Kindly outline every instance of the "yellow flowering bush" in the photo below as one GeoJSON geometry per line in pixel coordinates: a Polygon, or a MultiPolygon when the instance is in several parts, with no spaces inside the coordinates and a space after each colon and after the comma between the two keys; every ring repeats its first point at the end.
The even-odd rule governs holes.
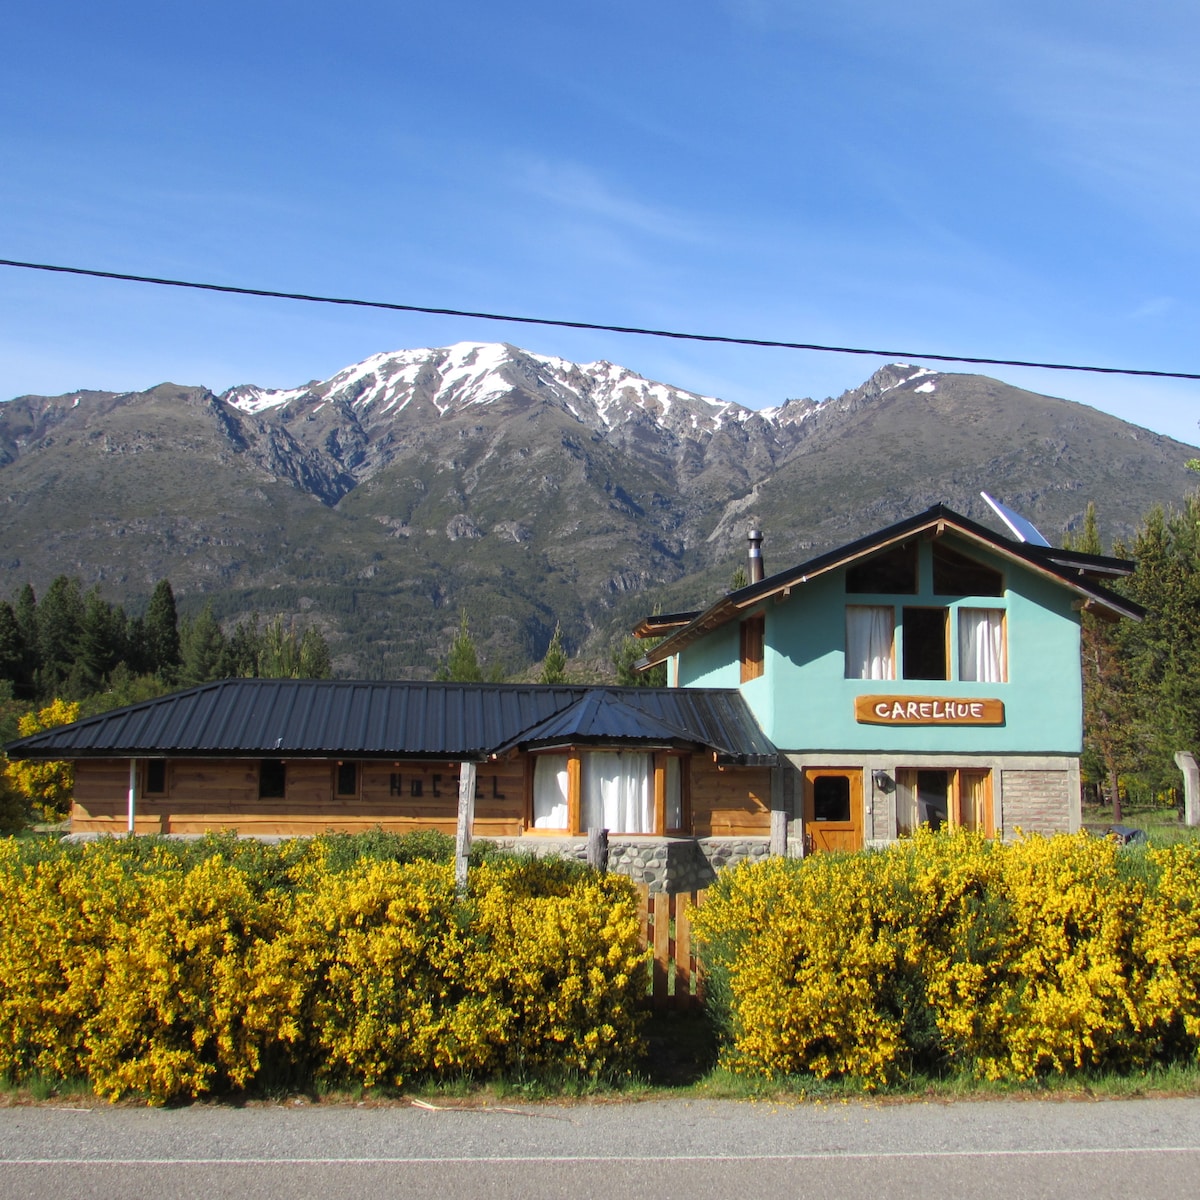
{"type": "MultiPolygon", "coordinates": [[[[626,880],[589,878],[547,889],[538,885],[556,877],[556,864],[486,863],[474,870],[465,902],[455,897],[453,867],[449,864],[372,862],[314,881],[311,890],[299,893],[283,933],[258,956],[253,1023],[276,1030],[322,1077],[399,1085],[417,1075],[485,1074],[499,1070],[578,1070],[589,1075],[628,1069],[638,1050],[639,1001],[645,994],[645,954],[640,948],[635,894],[626,880]]],[[[300,874],[309,879],[311,863],[301,865],[300,874]]]]}
{"type": "Polygon", "coordinates": [[[200,1095],[218,1086],[243,1088],[257,1073],[261,1057],[262,1033],[247,1026],[246,1011],[255,976],[253,950],[274,936],[280,921],[279,902],[255,897],[244,875],[215,856],[183,874],[149,874],[140,878],[130,905],[115,916],[104,958],[104,973],[86,1042],[88,1075],[97,1093],[114,1098],[133,1090],[157,1098],[200,1095]]]}
{"type": "MultiPolygon", "coordinates": [[[[29,801],[38,815],[49,821],[63,819],[69,812],[74,783],[74,766],[67,761],[14,760],[6,762],[5,772],[11,785],[29,801]]],[[[18,736],[26,737],[48,729],[75,721],[79,713],[79,703],[55,698],[49,705],[21,716],[18,720],[18,736]]]]}
{"type": "Polygon", "coordinates": [[[633,886],[554,862],[488,861],[472,870],[468,896],[456,897],[451,864],[387,859],[375,842],[359,860],[344,843],[319,839],[304,847],[262,847],[225,837],[189,844],[147,838],[107,839],[78,847],[0,840],[0,899],[7,917],[0,927],[0,1073],[17,1080],[33,1075],[86,1076],[103,1097],[140,1094],[155,1102],[281,1081],[300,1086],[319,1076],[336,1082],[399,1085],[418,1076],[484,1076],[499,1071],[615,1073],[629,1069],[637,1055],[646,979],[633,886]]]}
{"type": "Polygon", "coordinates": [[[745,865],[721,877],[693,921],[725,1034],[725,1064],[741,1072],[853,1077],[870,1089],[918,1069],[962,1069],[991,1079],[1027,1079],[1052,1071],[1133,1067],[1200,1047],[1200,850],[1194,844],[1134,853],[1088,835],[1029,837],[1007,846],[965,832],[932,834],[927,829],[882,851],[745,865]]]}
{"type": "Polygon", "coordinates": [[[483,864],[472,875],[470,898],[472,941],[466,975],[484,990],[500,1016],[495,1061],[506,1070],[555,1071],[569,1069],[590,1077],[630,1070],[642,1048],[640,1032],[647,986],[648,952],[640,947],[640,925],[636,894],[628,879],[618,876],[589,876],[543,895],[528,887],[528,865],[502,861],[483,864]]]}

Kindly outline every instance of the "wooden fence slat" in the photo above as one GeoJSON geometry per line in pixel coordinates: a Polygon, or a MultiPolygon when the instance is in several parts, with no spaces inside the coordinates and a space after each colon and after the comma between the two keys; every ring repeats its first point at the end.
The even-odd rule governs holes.
{"type": "Polygon", "coordinates": [[[654,923],[653,936],[654,959],[653,966],[653,1000],[656,1007],[664,1007],[668,999],[670,923],[670,896],[664,893],[656,893],[652,899],[652,907],[654,923]]]}
{"type": "Polygon", "coordinates": [[[690,916],[692,906],[690,893],[682,893],[676,896],[675,943],[674,951],[675,965],[674,992],[675,1008],[682,1009],[691,1007],[692,1001],[691,988],[692,974],[690,916]]]}
{"type": "Polygon", "coordinates": [[[638,906],[642,945],[652,950],[651,1000],[655,1008],[688,1008],[701,1005],[703,1001],[703,980],[691,935],[691,913],[703,899],[704,891],[671,894],[651,893],[647,885],[637,884],[638,906]]]}

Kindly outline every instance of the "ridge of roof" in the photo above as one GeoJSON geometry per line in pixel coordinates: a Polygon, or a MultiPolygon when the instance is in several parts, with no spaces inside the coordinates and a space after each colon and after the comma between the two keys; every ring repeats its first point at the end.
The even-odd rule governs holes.
{"type": "Polygon", "coordinates": [[[694,730],[687,730],[644,711],[633,703],[617,697],[609,704],[603,703],[602,689],[596,688],[567,708],[552,715],[530,729],[526,730],[495,751],[498,755],[520,746],[540,742],[582,740],[601,740],[614,743],[624,741],[684,742],[694,744],[708,744],[716,750],[726,748],[712,746],[694,730]]]}
{"type": "Polygon", "coordinates": [[[1105,589],[1090,578],[1090,573],[1130,574],[1135,565],[1124,560],[1030,545],[1007,538],[938,502],[926,510],[792,567],[730,592],[675,630],[634,664],[637,669],[645,669],[663,661],[704,634],[727,623],[748,608],[780,592],[789,593],[793,587],[807,583],[813,577],[931,528],[941,531],[946,525],[1052,578],[1104,607],[1113,617],[1126,616],[1138,621],[1145,615],[1142,607],[1105,589]]]}

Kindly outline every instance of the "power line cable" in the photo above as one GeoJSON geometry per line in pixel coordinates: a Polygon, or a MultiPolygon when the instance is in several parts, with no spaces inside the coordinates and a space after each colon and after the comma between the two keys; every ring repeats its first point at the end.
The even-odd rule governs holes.
{"type": "Polygon", "coordinates": [[[1200,380],[1200,373],[1029,361],[1025,360],[853,347],[673,331],[658,329],[415,305],[215,284],[4,259],[0,259],[0,266],[228,294],[503,322],[625,334],[700,342],[902,359],[914,359],[978,365],[1006,366],[1115,375],[1200,380]]]}

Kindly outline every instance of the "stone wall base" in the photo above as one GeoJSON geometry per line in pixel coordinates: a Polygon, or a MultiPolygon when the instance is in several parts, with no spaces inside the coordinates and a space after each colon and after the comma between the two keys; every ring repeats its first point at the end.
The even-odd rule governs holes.
{"type": "MultiPolygon", "coordinates": [[[[646,884],[652,892],[688,892],[706,888],[714,882],[719,870],[746,860],[757,861],[769,857],[769,837],[662,838],[658,837],[609,838],[607,870],[628,876],[636,882],[646,884]]],[[[503,849],[537,856],[558,855],[584,862],[587,856],[586,838],[526,837],[488,839],[503,849]]]]}

